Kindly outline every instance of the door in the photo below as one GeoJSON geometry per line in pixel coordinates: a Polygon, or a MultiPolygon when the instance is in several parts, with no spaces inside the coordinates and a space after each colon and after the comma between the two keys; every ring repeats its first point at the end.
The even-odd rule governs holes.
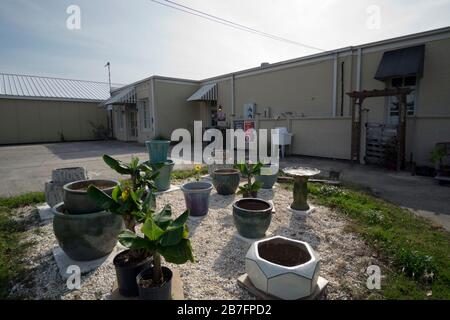
{"type": "Polygon", "coordinates": [[[133,141],[137,141],[138,136],[137,119],[137,111],[135,110],[130,110],[128,113],[128,140],[133,141]]]}

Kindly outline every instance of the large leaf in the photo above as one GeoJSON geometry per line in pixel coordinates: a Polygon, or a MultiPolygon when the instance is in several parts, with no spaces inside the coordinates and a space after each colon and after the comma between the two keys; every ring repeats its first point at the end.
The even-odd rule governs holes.
{"type": "Polygon", "coordinates": [[[138,236],[134,233],[128,230],[126,230],[121,233],[118,237],[120,243],[124,246],[130,249],[135,250],[143,249],[150,250],[155,250],[156,247],[154,243],[138,236]]]}
{"type": "Polygon", "coordinates": [[[87,190],[87,193],[92,200],[93,200],[100,206],[105,210],[108,210],[112,212],[117,212],[118,208],[119,209],[120,205],[116,202],[108,195],[104,192],[93,185],[90,185],[87,190]]]}
{"type": "Polygon", "coordinates": [[[150,190],[144,200],[143,204],[142,209],[144,213],[155,210],[156,206],[156,198],[155,194],[151,191],[150,190]]]}
{"type": "Polygon", "coordinates": [[[111,168],[120,174],[131,174],[131,171],[129,167],[121,161],[119,160],[117,160],[107,155],[103,155],[103,159],[106,164],[111,168]]]}
{"type": "Polygon", "coordinates": [[[171,206],[167,204],[163,209],[162,211],[154,215],[153,218],[154,222],[163,230],[167,230],[166,229],[172,222],[171,216],[172,214],[171,206]]]}
{"type": "Polygon", "coordinates": [[[177,264],[183,264],[188,261],[195,262],[192,251],[191,245],[189,239],[182,239],[177,245],[165,247],[159,246],[156,250],[165,258],[166,262],[177,264]]]}
{"type": "Polygon", "coordinates": [[[165,232],[161,238],[161,246],[165,247],[177,245],[183,238],[184,234],[184,226],[179,226],[181,227],[175,228],[169,227],[165,232]]]}
{"type": "Polygon", "coordinates": [[[141,229],[141,230],[148,239],[152,241],[158,241],[164,233],[164,230],[163,230],[154,222],[152,217],[148,217],[150,218],[147,218],[141,229]]]}
{"type": "Polygon", "coordinates": [[[186,211],[174,220],[172,224],[171,224],[169,228],[174,228],[174,229],[179,227],[183,227],[184,225],[187,221],[189,217],[189,210],[186,210],[186,211]]]}
{"type": "Polygon", "coordinates": [[[261,169],[263,166],[263,164],[261,163],[257,163],[257,164],[253,166],[252,173],[254,175],[260,175],[261,169]]]}

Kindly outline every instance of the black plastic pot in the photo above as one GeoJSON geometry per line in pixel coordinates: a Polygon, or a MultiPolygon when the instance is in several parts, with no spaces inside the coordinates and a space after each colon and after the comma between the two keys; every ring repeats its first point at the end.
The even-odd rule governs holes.
{"type": "Polygon", "coordinates": [[[151,279],[153,275],[153,268],[148,268],[144,269],[136,278],[135,280],[137,284],[139,292],[139,298],[142,300],[171,300],[171,293],[173,273],[170,269],[166,267],[162,267],[162,271],[165,282],[159,287],[153,287],[145,288],[140,284],[141,280],[151,279]]]}
{"type": "Polygon", "coordinates": [[[122,296],[129,297],[135,297],[139,295],[139,291],[137,286],[136,279],[137,275],[144,269],[152,266],[152,262],[153,260],[151,256],[143,258],[139,261],[125,265],[120,265],[118,261],[119,261],[120,257],[129,253],[129,250],[127,250],[122,252],[115,256],[113,263],[115,267],[117,280],[119,291],[122,296]]]}

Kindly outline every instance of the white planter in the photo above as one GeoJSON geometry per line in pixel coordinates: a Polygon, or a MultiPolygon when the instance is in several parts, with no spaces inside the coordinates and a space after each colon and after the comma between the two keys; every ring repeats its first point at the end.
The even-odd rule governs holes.
{"type": "Polygon", "coordinates": [[[279,236],[273,237],[254,242],[251,246],[247,253],[245,261],[245,270],[253,285],[258,289],[267,294],[286,300],[292,300],[304,298],[311,295],[315,290],[319,276],[320,260],[312,248],[308,243],[279,236]]]}

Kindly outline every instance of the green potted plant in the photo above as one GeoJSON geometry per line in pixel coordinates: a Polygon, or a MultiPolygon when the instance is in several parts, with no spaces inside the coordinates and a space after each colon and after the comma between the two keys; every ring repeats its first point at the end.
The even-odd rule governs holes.
{"type": "Polygon", "coordinates": [[[199,165],[195,165],[195,181],[186,183],[181,186],[185,199],[186,207],[190,212],[190,216],[203,216],[207,214],[209,209],[209,200],[211,191],[213,186],[210,182],[200,181],[200,174],[202,167],[199,165]]]}
{"type": "MultiPolygon", "coordinates": [[[[111,168],[120,174],[126,174],[131,177],[127,180],[120,181],[113,191],[111,196],[94,186],[88,187],[88,194],[94,200],[104,209],[108,211],[122,216],[126,229],[130,232],[135,233],[136,224],[144,221],[146,217],[146,213],[152,210],[156,207],[156,199],[154,193],[155,187],[153,182],[157,175],[146,163],[139,163],[139,158],[133,157],[131,162],[127,164],[104,154],[103,159],[111,168]]],[[[138,273],[143,270],[146,266],[151,265],[152,258],[148,251],[142,250],[127,250],[120,253],[114,258],[113,263],[115,267],[119,291],[123,296],[138,296],[138,290],[135,279],[138,273]]]]}
{"type": "Polygon", "coordinates": [[[143,250],[153,257],[153,266],[140,272],[136,279],[140,299],[149,300],[167,300],[171,299],[171,285],[173,273],[168,267],[163,267],[161,261],[161,255],[167,262],[177,264],[183,264],[189,261],[194,262],[194,259],[190,241],[188,237],[189,232],[186,223],[189,216],[188,210],[175,219],[172,219],[172,211],[170,205],[166,205],[161,212],[156,214],[151,211],[147,212],[144,224],[141,229],[143,236],[140,236],[135,233],[128,231],[124,231],[119,237],[120,243],[131,250],[143,250]]]}
{"type": "Polygon", "coordinates": [[[262,187],[262,183],[259,181],[252,182],[253,177],[256,175],[260,175],[261,169],[263,165],[260,163],[255,164],[247,163],[239,163],[234,166],[241,172],[242,176],[247,177],[247,183],[239,188],[238,194],[242,194],[244,198],[248,198],[252,197],[256,199],[258,191],[262,187]]]}

